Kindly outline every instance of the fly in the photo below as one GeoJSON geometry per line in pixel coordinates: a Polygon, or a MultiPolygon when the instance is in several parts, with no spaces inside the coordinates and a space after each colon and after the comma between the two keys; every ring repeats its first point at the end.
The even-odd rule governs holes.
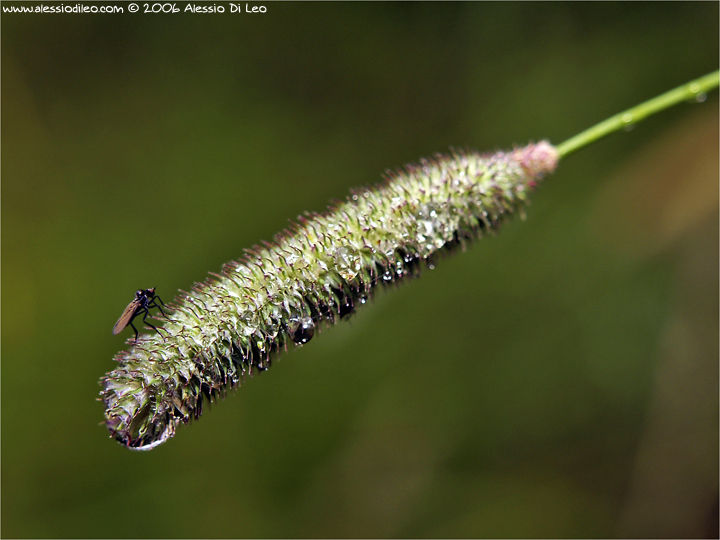
{"type": "Polygon", "coordinates": [[[149,313],[149,309],[157,307],[167,319],[167,316],[162,309],[162,307],[156,303],[156,299],[165,307],[164,303],[156,293],[154,288],[143,290],[137,290],[135,294],[135,298],[125,309],[113,328],[113,334],[118,334],[129,325],[135,330],[135,340],[137,343],[138,335],[138,331],[132,323],[133,319],[144,312],[143,319],[143,323],[152,328],[164,338],[157,328],[145,320],[149,313]]]}

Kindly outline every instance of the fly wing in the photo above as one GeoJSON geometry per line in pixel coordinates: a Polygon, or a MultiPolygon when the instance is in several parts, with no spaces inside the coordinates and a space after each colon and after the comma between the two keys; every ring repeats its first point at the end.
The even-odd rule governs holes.
{"type": "Polygon", "coordinates": [[[140,304],[137,300],[133,300],[125,309],[121,316],[116,323],[113,329],[113,334],[118,334],[125,328],[129,325],[133,318],[136,314],[140,306],[140,304]]]}

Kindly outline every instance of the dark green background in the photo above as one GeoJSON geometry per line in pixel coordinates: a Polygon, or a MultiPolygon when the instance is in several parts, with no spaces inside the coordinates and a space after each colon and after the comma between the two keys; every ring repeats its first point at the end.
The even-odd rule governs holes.
{"type": "Polygon", "coordinates": [[[454,146],[494,150],[545,138],[557,143],[604,118],[718,67],[718,3],[506,3],[267,3],[268,14],[146,15],[2,15],[2,536],[7,537],[523,537],[700,536],[717,533],[718,441],[718,100],[713,92],[704,104],[684,104],[568,157],[534,196],[526,221],[515,220],[494,236],[442,261],[418,279],[381,293],[349,322],[322,331],[308,346],[281,355],[270,371],[249,381],[161,447],[146,453],[129,452],[107,437],[97,383],[130,333],[113,337],[111,328],[137,288],[156,287],[166,302],[257,242],[271,237],[303,211],[320,211],[352,187],[377,182],[382,171],[454,146]]]}

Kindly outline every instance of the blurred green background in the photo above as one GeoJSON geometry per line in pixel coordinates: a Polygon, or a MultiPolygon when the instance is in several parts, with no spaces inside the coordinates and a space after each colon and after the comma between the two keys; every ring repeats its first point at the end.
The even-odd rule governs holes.
{"type": "Polygon", "coordinates": [[[129,335],[112,336],[111,328],[137,288],[155,287],[166,302],[254,244],[271,237],[302,211],[322,211],[332,198],[345,198],[349,188],[379,182],[382,171],[455,146],[492,150],[546,138],[556,143],[627,107],[718,68],[718,3],[268,3],[266,14],[2,15],[2,537],[694,537],[718,534],[718,97],[679,106],[569,157],[535,194],[526,221],[512,221],[500,233],[440,262],[420,278],[380,293],[348,322],[324,330],[307,346],[280,355],[269,372],[255,377],[165,444],[147,453],[130,452],[107,438],[98,382],[129,335]]]}

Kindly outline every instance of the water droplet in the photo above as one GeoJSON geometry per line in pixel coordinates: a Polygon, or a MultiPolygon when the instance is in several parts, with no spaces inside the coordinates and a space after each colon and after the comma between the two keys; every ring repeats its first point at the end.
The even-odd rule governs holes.
{"type": "Polygon", "coordinates": [[[307,316],[299,317],[296,316],[291,318],[288,328],[292,341],[300,345],[307,343],[313,337],[314,333],[315,325],[311,317],[307,316]]]}
{"type": "Polygon", "coordinates": [[[384,272],[382,276],[383,281],[387,282],[391,282],[393,279],[393,274],[391,270],[388,270],[384,272]]]}
{"type": "Polygon", "coordinates": [[[414,263],[417,258],[418,258],[417,254],[411,253],[405,253],[403,257],[403,259],[405,263],[410,264],[414,263]]]}
{"type": "Polygon", "coordinates": [[[634,116],[630,113],[626,113],[622,115],[621,120],[623,122],[625,131],[630,131],[635,128],[634,123],[634,116]]]}
{"type": "Polygon", "coordinates": [[[267,319],[266,319],[264,331],[269,338],[274,339],[277,335],[279,331],[282,312],[279,306],[275,305],[269,309],[269,315],[267,319]]]}
{"type": "Polygon", "coordinates": [[[419,220],[418,223],[419,234],[423,235],[425,237],[432,235],[434,232],[434,226],[433,221],[429,220],[419,220]]]}
{"type": "Polygon", "coordinates": [[[240,322],[241,326],[240,331],[242,335],[249,336],[253,334],[256,330],[256,326],[255,319],[253,315],[250,311],[245,311],[240,317],[240,322]]]}
{"type": "Polygon", "coordinates": [[[348,317],[354,312],[354,307],[350,298],[344,295],[338,303],[338,313],[341,319],[348,317]]]}
{"type": "Polygon", "coordinates": [[[284,258],[285,263],[290,266],[291,266],[299,259],[299,255],[295,253],[287,253],[284,258]]]}
{"type": "Polygon", "coordinates": [[[418,211],[418,215],[421,217],[427,217],[434,218],[438,216],[439,205],[432,203],[421,205],[418,211]]]}
{"type": "Polygon", "coordinates": [[[696,83],[691,83],[687,88],[688,92],[695,95],[690,97],[687,101],[701,103],[707,100],[707,93],[701,91],[700,85],[696,83]]]}
{"type": "Polygon", "coordinates": [[[333,257],[336,269],[343,279],[350,281],[354,279],[360,271],[361,261],[359,254],[350,248],[346,247],[340,247],[335,252],[333,257]]]}
{"type": "Polygon", "coordinates": [[[428,203],[420,206],[416,214],[417,220],[417,231],[416,240],[421,244],[426,244],[426,249],[431,250],[440,243],[440,247],[444,242],[442,238],[443,224],[440,218],[440,205],[433,203],[428,203]]]}

